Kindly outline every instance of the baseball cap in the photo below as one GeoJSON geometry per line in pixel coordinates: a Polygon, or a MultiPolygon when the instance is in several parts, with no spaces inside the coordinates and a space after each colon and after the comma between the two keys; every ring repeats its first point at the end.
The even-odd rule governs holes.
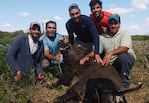
{"type": "Polygon", "coordinates": [[[39,29],[40,31],[40,24],[37,22],[31,22],[30,25],[30,29],[39,29]]]}
{"type": "Polygon", "coordinates": [[[74,3],[72,3],[69,7],[69,11],[71,11],[73,9],[79,9],[78,5],[74,3]]]}
{"type": "Polygon", "coordinates": [[[120,16],[117,14],[113,14],[109,16],[108,21],[112,20],[113,19],[118,22],[120,22],[120,16]]]}

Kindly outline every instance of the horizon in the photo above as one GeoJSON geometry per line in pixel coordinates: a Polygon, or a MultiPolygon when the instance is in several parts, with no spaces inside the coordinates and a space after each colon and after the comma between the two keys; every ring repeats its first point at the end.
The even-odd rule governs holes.
{"type": "MultiPolygon", "coordinates": [[[[78,4],[79,8],[81,9],[81,13],[85,15],[89,16],[90,12],[90,8],[88,4],[89,4],[90,0],[83,1],[77,0],[56,0],[52,1],[46,0],[42,1],[28,0],[24,1],[16,0],[11,1],[5,0],[6,1],[1,1],[0,5],[1,7],[0,11],[2,15],[0,17],[0,31],[13,32],[20,30],[22,30],[25,32],[27,32],[31,21],[38,21],[43,27],[42,26],[42,31],[44,30],[44,26],[46,21],[48,20],[52,20],[56,21],[57,25],[57,32],[64,35],[67,35],[67,32],[65,26],[66,21],[70,18],[68,12],[68,8],[70,4],[74,3],[78,4]]],[[[142,35],[149,34],[149,28],[148,30],[149,24],[149,12],[146,11],[149,11],[149,0],[141,0],[143,1],[135,0],[125,0],[125,2],[114,0],[111,1],[107,0],[101,0],[103,3],[103,9],[104,11],[108,11],[114,13],[118,13],[121,17],[121,27],[122,29],[127,31],[132,35],[138,35],[136,34],[142,35]]]]}

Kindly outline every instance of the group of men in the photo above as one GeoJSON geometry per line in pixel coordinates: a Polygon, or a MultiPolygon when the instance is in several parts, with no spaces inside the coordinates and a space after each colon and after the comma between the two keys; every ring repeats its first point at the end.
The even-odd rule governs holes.
{"type": "Polygon", "coordinates": [[[63,62],[63,58],[62,54],[60,54],[59,50],[60,46],[60,42],[66,43],[68,42],[73,45],[83,45],[87,50],[87,55],[80,59],[80,65],[83,65],[87,61],[88,61],[90,57],[94,57],[97,63],[104,65],[112,65],[116,68],[119,73],[122,80],[123,85],[124,89],[129,87],[130,77],[130,72],[135,62],[135,55],[132,49],[131,36],[127,32],[120,30],[120,26],[121,22],[119,14],[114,14],[102,10],[102,2],[99,0],[91,0],[89,4],[91,12],[90,16],[82,15],[80,9],[77,4],[71,4],[68,9],[70,18],[66,23],[66,29],[68,33],[68,40],[60,35],[56,30],[57,26],[55,21],[50,21],[46,22],[46,33],[40,37],[41,32],[39,23],[35,22],[31,22],[29,30],[29,35],[19,35],[10,47],[6,55],[7,59],[11,66],[11,74],[14,81],[16,81],[28,75],[28,74],[33,67],[35,70],[36,79],[40,80],[44,79],[44,75],[43,68],[47,68],[51,63],[56,64],[63,62]],[[74,36],[75,33],[76,39],[74,36]]]}

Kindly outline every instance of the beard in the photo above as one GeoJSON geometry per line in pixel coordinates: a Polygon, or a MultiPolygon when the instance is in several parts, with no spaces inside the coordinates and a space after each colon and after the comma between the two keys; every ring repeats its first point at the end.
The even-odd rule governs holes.
{"type": "Polygon", "coordinates": [[[35,43],[37,42],[40,36],[40,34],[36,33],[38,34],[30,34],[30,35],[32,39],[35,43]]]}
{"type": "Polygon", "coordinates": [[[56,33],[48,33],[47,35],[50,37],[54,37],[56,33]]]}
{"type": "Polygon", "coordinates": [[[49,33],[47,34],[49,39],[53,41],[55,39],[56,35],[56,33],[49,33]]]}

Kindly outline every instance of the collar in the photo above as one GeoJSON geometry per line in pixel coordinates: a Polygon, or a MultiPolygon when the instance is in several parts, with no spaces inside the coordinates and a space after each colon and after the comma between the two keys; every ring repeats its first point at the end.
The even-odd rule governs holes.
{"type": "Polygon", "coordinates": [[[57,33],[56,32],[54,36],[49,36],[47,33],[47,37],[52,41],[54,41],[56,37],[57,33]]]}
{"type": "Polygon", "coordinates": [[[104,33],[103,36],[107,38],[112,38],[117,36],[120,35],[120,30],[121,32],[120,28],[117,33],[112,36],[108,34],[110,33],[104,33]]]}

